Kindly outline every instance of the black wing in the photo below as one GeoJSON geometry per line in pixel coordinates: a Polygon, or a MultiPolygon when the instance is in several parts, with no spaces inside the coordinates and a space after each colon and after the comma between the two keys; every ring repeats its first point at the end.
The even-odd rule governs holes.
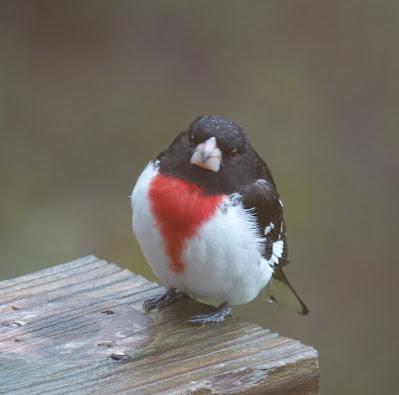
{"type": "Polygon", "coordinates": [[[290,284],[283,271],[282,267],[288,263],[287,254],[288,256],[286,229],[283,217],[283,205],[271,177],[271,182],[264,179],[259,179],[249,185],[244,187],[241,192],[242,201],[245,208],[252,210],[256,216],[261,236],[266,239],[264,256],[274,268],[272,278],[267,288],[270,299],[282,306],[301,314],[308,314],[309,310],[290,284]]]}
{"type": "Polygon", "coordinates": [[[283,217],[283,209],[281,200],[273,183],[263,179],[259,179],[254,182],[244,187],[240,192],[244,207],[253,211],[256,217],[261,235],[266,241],[264,256],[268,260],[272,259],[274,265],[284,265],[288,263],[287,257],[288,251],[286,233],[286,229],[283,217]]]}

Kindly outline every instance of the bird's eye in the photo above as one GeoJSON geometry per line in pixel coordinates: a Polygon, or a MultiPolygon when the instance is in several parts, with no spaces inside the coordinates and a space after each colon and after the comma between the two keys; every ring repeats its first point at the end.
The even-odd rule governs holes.
{"type": "Polygon", "coordinates": [[[194,143],[195,138],[194,137],[193,133],[191,132],[189,132],[188,137],[188,139],[190,143],[194,143]]]}
{"type": "Polygon", "coordinates": [[[229,153],[231,157],[235,157],[237,155],[238,151],[238,149],[234,149],[229,152],[229,153]]]}

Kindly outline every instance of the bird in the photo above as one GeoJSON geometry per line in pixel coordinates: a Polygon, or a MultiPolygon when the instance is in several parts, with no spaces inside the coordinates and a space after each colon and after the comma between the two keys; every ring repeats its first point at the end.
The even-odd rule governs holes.
{"type": "Polygon", "coordinates": [[[133,231],[145,258],[152,270],[166,288],[160,295],[144,301],[143,308],[148,313],[155,309],[159,310],[175,302],[185,295],[202,300],[218,300],[222,303],[213,312],[192,317],[186,322],[200,325],[220,323],[233,314],[231,306],[245,304],[256,298],[261,291],[265,288],[268,300],[303,315],[308,314],[308,309],[288,280],[283,270],[288,262],[287,233],[283,213],[283,204],[268,166],[252,146],[244,130],[237,124],[228,118],[216,115],[204,115],[197,118],[175,138],[169,146],[147,165],[138,178],[131,195],[133,231]]]}

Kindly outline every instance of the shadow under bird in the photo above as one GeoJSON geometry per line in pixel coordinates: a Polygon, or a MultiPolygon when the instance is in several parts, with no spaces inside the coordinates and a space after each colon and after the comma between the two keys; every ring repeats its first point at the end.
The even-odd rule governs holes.
{"type": "Polygon", "coordinates": [[[145,257],[154,272],[168,289],[161,296],[144,301],[144,308],[147,312],[167,306],[185,294],[197,299],[217,299],[223,302],[214,312],[193,317],[188,322],[194,324],[205,324],[219,322],[231,315],[231,305],[244,304],[254,299],[265,287],[270,300],[301,314],[307,314],[308,310],[286,278],[282,268],[287,264],[287,241],[286,228],[283,216],[283,206],[270,171],[265,162],[252,147],[242,128],[227,118],[213,115],[207,115],[198,118],[185,130],[178,135],[167,149],[150,162],[141,174],[132,192],[133,230],[145,257]]]}

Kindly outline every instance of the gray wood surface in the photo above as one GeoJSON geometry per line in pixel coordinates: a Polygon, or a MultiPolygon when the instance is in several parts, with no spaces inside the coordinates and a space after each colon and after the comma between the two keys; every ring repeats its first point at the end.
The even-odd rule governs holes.
{"type": "Polygon", "coordinates": [[[9,394],[242,394],[317,394],[319,369],[317,353],[315,349],[252,324],[233,318],[219,325],[194,327],[183,322],[192,315],[208,311],[212,308],[186,298],[160,312],[145,315],[142,310],[142,301],[161,292],[161,286],[91,255],[74,261],[20,277],[0,282],[0,394],[9,394]]]}

